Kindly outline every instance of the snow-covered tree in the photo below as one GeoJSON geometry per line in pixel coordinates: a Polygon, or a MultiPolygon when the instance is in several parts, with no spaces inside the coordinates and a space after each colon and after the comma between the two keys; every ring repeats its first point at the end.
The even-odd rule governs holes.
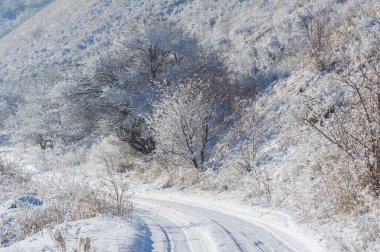
{"type": "Polygon", "coordinates": [[[231,117],[223,108],[223,102],[225,102],[225,98],[219,97],[217,93],[213,93],[211,90],[212,83],[198,78],[194,77],[169,86],[162,89],[162,95],[160,100],[153,103],[153,110],[152,114],[147,120],[156,142],[157,154],[163,156],[171,157],[175,164],[183,164],[185,161],[199,171],[205,171],[207,168],[208,153],[207,152],[211,141],[216,138],[218,134],[229,121],[231,117]]]}

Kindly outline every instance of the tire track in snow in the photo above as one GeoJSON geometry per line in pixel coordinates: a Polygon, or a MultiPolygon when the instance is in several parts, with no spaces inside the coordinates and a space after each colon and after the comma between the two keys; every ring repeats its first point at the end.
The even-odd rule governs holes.
{"type": "Polygon", "coordinates": [[[157,223],[156,224],[160,229],[163,233],[166,239],[167,245],[167,251],[169,252],[173,251],[171,249],[171,242],[167,232],[165,230],[162,226],[157,223]]]}
{"type": "Polygon", "coordinates": [[[153,225],[157,227],[157,229],[151,228],[153,234],[156,238],[153,243],[153,251],[167,251],[169,252],[174,251],[182,251],[180,252],[192,251],[188,242],[188,238],[185,232],[182,230],[181,225],[179,225],[169,218],[164,216],[160,215],[154,211],[148,211],[143,208],[139,207],[137,209],[137,214],[142,221],[148,225],[153,225]],[[160,235],[156,232],[158,231],[161,233],[165,241],[166,246],[166,250],[164,248],[164,246],[160,245],[160,240],[156,237],[160,235]]]}
{"type": "Polygon", "coordinates": [[[145,222],[141,221],[138,226],[138,232],[139,234],[132,244],[131,248],[128,249],[128,251],[133,252],[137,252],[142,251],[147,252],[152,251],[154,242],[151,237],[153,236],[149,227],[145,222]]]}
{"type": "Polygon", "coordinates": [[[233,241],[238,249],[239,249],[240,252],[243,252],[244,251],[241,246],[238,242],[234,237],[231,232],[218,222],[216,220],[212,219],[211,220],[223,229],[233,241]]]}
{"type": "MultiPolygon", "coordinates": [[[[264,252],[275,252],[277,251],[272,248],[273,247],[268,246],[261,241],[262,240],[257,240],[255,239],[253,240],[246,234],[243,232],[241,232],[241,234],[250,240],[252,240],[252,241],[253,245],[255,245],[258,249],[259,251],[264,252]]],[[[286,245],[282,244],[287,248],[287,251],[291,251],[286,247],[286,245]]]]}
{"type": "Polygon", "coordinates": [[[146,219],[148,219],[156,225],[162,233],[164,235],[167,247],[167,252],[172,252],[172,244],[167,231],[157,222],[153,219],[149,217],[144,216],[143,218],[146,219]]]}
{"type": "MultiPolygon", "coordinates": [[[[177,228],[181,229],[186,238],[185,240],[188,247],[189,251],[196,252],[207,251],[215,251],[216,247],[215,244],[207,231],[209,231],[198,227],[203,224],[198,221],[200,220],[192,219],[190,215],[175,210],[170,207],[157,205],[148,202],[142,201],[137,201],[144,209],[148,208],[150,212],[151,212],[162,218],[164,218],[175,224],[177,228]]],[[[184,251],[182,250],[174,250],[177,251],[184,251]]]]}

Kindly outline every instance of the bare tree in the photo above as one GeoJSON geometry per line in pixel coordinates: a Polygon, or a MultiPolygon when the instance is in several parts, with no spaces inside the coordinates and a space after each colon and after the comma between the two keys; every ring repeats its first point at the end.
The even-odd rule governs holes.
{"type": "Polygon", "coordinates": [[[153,112],[151,117],[147,120],[156,141],[157,153],[163,155],[168,155],[188,161],[193,167],[199,171],[206,171],[207,152],[208,144],[217,137],[220,132],[233,116],[227,110],[223,110],[223,104],[226,100],[226,97],[218,96],[218,94],[210,92],[212,84],[201,80],[197,78],[187,79],[175,85],[169,86],[163,89],[161,99],[153,103],[153,112]]]}

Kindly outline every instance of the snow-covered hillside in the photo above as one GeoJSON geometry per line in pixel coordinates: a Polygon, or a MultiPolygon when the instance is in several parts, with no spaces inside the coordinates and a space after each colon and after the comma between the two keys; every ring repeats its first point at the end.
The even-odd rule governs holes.
{"type": "Polygon", "coordinates": [[[22,1],[0,1],[0,98],[1,134],[0,198],[3,202],[0,218],[0,241],[5,250],[63,249],[61,239],[70,248],[88,249],[87,238],[91,240],[92,248],[127,251],[232,251],[325,250],[332,251],[380,251],[380,99],[380,4],[375,0],[290,0],[222,0],[218,1],[186,0],[153,1],[137,0],[60,0],[22,1]],[[223,211],[212,206],[214,197],[233,197],[234,209],[223,211]],[[19,203],[23,196],[32,196],[44,204],[19,203]],[[189,200],[192,193],[203,195],[204,202],[189,200]],[[112,232],[115,238],[106,237],[102,232],[112,232]],[[258,232],[249,232],[244,226],[248,226],[258,232]],[[137,220],[130,223],[130,217],[135,215],[137,220]]]}
{"type": "Polygon", "coordinates": [[[4,0],[0,2],[0,37],[2,37],[38,11],[51,1],[49,0],[34,0],[30,1],[22,0],[4,0]]]}

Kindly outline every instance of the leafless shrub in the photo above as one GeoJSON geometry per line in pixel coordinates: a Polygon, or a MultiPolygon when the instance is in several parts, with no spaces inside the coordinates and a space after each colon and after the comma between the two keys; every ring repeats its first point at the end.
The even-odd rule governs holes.
{"type": "Polygon", "coordinates": [[[12,183],[12,182],[20,184],[26,183],[30,181],[30,176],[24,173],[23,172],[21,168],[10,162],[4,161],[5,160],[0,160],[0,185],[12,183]]]}
{"type": "Polygon", "coordinates": [[[363,206],[365,200],[361,192],[362,192],[361,178],[362,176],[355,166],[352,165],[352,159],[342,160],[341,154],[335,145],[331,147],[324,156],[324,165],[317,170],[314,175],[314,179],[321,186],[320,191],[314,195],[313,200],[319,203],[321,208],[323,208],[325,214],[331,215],[344,214],[348,215],[357,212],[358,206],[363,206]]]}
{"type": "Polygon", "coordinates": [[[31,179],[30,175],[23,170],[23,168],[11,162],[0,159],[0,187],[1,193],[0,198],[4,200],[12,198],[20,195],[29,191],[31,186],[31,179]]]}
{"type": "Polygon", "coordinates": [[[65,209],[61,206],[57,204],[51,204],[43,206],[26,206],[18,209],[17,218],[17,222],[8,230],[9,234],[17,234],[17,240],[21,240],[40,231],[45,228],[50,226],[62,223],[65,219],[65,209]]]}
{"type": "Polygon", "coordinates": [[[269,174],[267,170],[263,170],[255,169],[250,173],[252,180],[253,178],[253,183],[251,183],[251,190],[249,190],[254,196],[257,199],[262,203],[265,204],[271,203],[272,199],[272,190],[270,182],[270,178],[269,174]]]}
{"type": "Polygon", "coordinates": [[[332,53],[331,42],[332,37],[331,16],[331,12],[327,10],[322,10],[316,13],[312,13],[310,10],[306,9],[306,15],[300,16],[301,22],[301,27],[304,33],[306,39],[307,45],[307,51],[313,65],[316,70],[321,71],[326,69],[331,58],[332,53]]]}
{"type": "Polygon", "coordinates": [[[15,209],[17,218],[15,222],[9,227],[6,233],[2,234],[2,238],[6,236],[12,237],[17,234],[16,240],[21,240],[42,230],[61,223],[65,221],[76,221],[76,220],[92,218],[100,214],[107,214],[113,212],[113,205],[111,205],[102,191],[88,189],[84,186],[68,183],[63,191],[60,191],[56,197],[44,201],[43,205],[39,206],[28,205],[19,207],[15,209]]]}
{"type": "Polygon", "coordinates": [[[130,207],[132,203],[129,200],[128,194],[129,184],[125,176],[125,174],[117,172],[117,168],[114,163],[112,159],[104,157],[105,172],[105,176],[102,181],[103,186],[110,190],[109,196],[112,200],[116,206],[118,216],[119,215],[123,215],[127,214],[129,210],[128,206],[130,207]]]}
{"type": "Polygon", "coordinates": [[[80,240],[79,251],[90,252],[91,250],[91,239],[88,237],[84,238],[81,238],[80,240]]]}
{"type": "Polygon", "coordinates": [[[70,247],[68,243],[68,240],[69,230],[68,226],[67,226],[60,228],[56,228],[52,231],[50,231],[50,235],[57,246],[62,252],[70,251],[77,252],[90,252],[92,248],[91,241],[92,240],[88,237],[80,237],[80,228],[78,228],[75,234],[75,244],[70,247]]]}
{"type": "Polygon", "coordinates": [[[340,86],[344,88],[344,94],[339,106],[335,106],[334,112],[325,117],[317,124],[310,120],[308,120],[309,125],[329,141],[333,144],[337,146],[344,156],[352,160],[357,170],[356,177],[361,186],[366,188],[367,184],[376,195],[380,195],[380,96],[379,92],[380,82],[380,75],[379,58],[375,58],[374,60],[361,65],[355,68],[350,68],[346,74],[336,80],[340,86]]]}
{"type": "Polygon", "coordinates": [[[238,167],[244,175],[250,178],[250,181],[247,185],[246,189],[249,194],[260,202],[266,204],[271,203],[272,191],[270,180],[270,175],[266,169],[258,166],[257,163],[260,157],[258,154],[259,147],[258,139],[264,134],[258,129],[257,122],[259,116],[255,109],[250,108],[250,109],[245,110],[240,122],[240,127],[238,128],[244,129],[244,139],[241,139],[237,146],[237,153],[233,159],[238,167]]]}
{"type": "Polygon", "coordinates": [[[158,155],[155,158],[159,166],[161,171],[167,176],[168,180],[164,186],[165,188],[170,187],[172,186],[174,182],[179,176],[179,171],[172,166],[172,164],[170,156],[164,155],[158,155]]]}
{"type": "MultiPolygon", "coordinates": [[[[112,211],[106,200],[98,189],[88,190],[83,189],[83,191],[80,191],[77,196],[70,194],[71,196],[67,195],[65,204],[68,211],[68,218],[71,220],[77,220],[95,217],[98,214],[106,214],[112,211]]],[[[76,188],[79,189],[81,188],[76,188]]]]}
{"type": "Polygon", "coordinates": [[[57,245],[61,251],[66,252],[67,250],[67,230],[63,233],[61,230],[57,229],[55,229],[53,233],[51,235],[54,241],[57,245]]]}
{"type": "Polygon", "coordinates": [[[324,139],[327,149],[326,151],[320,150],[319,168],[312,180],[318,185],[314,201],[321,203],[325,212],[331,214],[351,214],[355,213],[362,214],[369,210],[362,207],[368,203],[368,196],[378,198],[380,191],[380,170],[379,166],[380,150],[379,132],[380,116],[380,98],[379,94],[380,80],[380,57],[379,53],[380,45],[379,35],[373,29],[376,23],[360,23],[357,18],[365,12],[369,20],[376,20],[376,15],[369,14],[371,10],[364,10],[360,8],[351,11],[344,20],[338,20],[330,46],[335,50],[334,61],[338,62],[334,72],[322,79],[329,82],[324,91],[314,94],[303,90],[302,94],[309,98],[306,103],[309,111],[306,120],[307,124],[324,139]],[[328,95],[324,93],[327,89],[328,95]]]}

